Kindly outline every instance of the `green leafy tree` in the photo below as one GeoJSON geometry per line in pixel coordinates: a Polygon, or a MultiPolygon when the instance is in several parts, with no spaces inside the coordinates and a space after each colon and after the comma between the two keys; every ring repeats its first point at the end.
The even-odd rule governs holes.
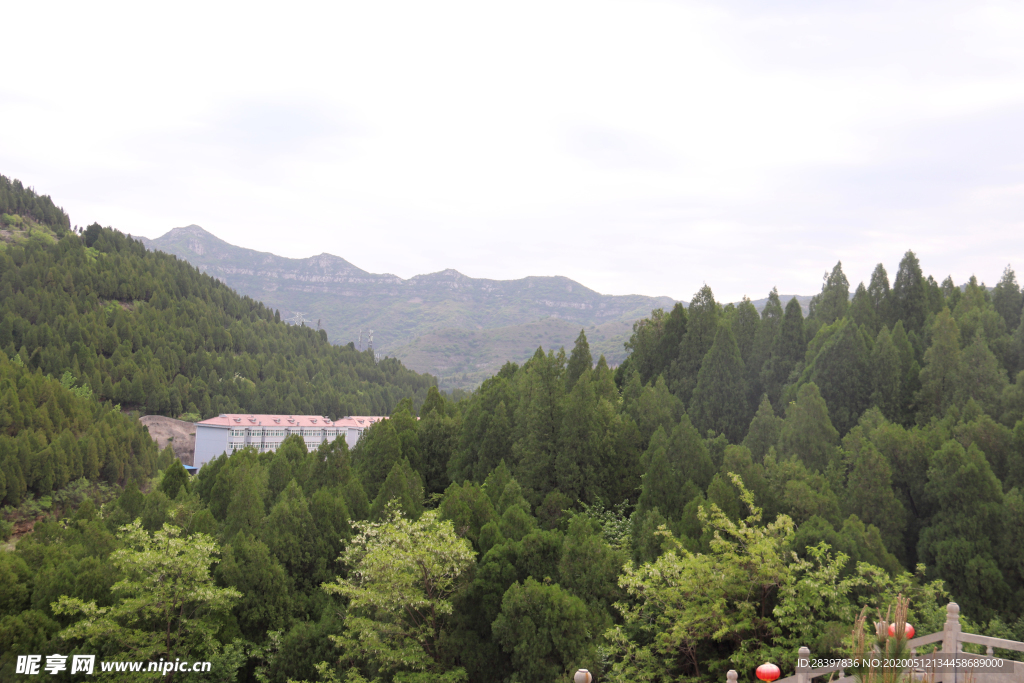
{"type": "Polygon", "coordinates": [[[554,682],[586,665],[596,670],[592,636],[589,631],[587,608],[583,601],[556,585],[545,585],[530,577],[522,584],[515,582],[503,595],[501,612],[493,624],[494,638],[511,657],[513,668],[511,679],[514,683],[541,682],[554,682]]]}
{"type": "Polygon", "coordinates": [[[693,554],[676,545],[653,562],[624,568],[619,584],[632,599],[616,604],[624,622],[605,633],[614,660],[607,678],[614,681],[669,681],[684,676],[717,676],[731,666],[751,669],[759,653],[752,652],[775,628],[770,606],[779,588],[789,582],[788,544],[794,530],[792,521],[785,515],[766,525],[761,525],[761,513],[737,476],[733,479],[750,514],[736,523],[714,506],[701,513],[701,521],[714,531],[709,554],[693,554]],[[707,646],[713,641],[732,643],[732,660],[724,660],[707,646]]]}
{"type": "Polygon", "coordinates": [[[105,607],[73,597],[63,596],[51,606],[54,613],[71,619],[73,623],[60,633],[63,639],[84,642],[113,658],[173,660],[178,657],[213,659],[223,647],[215,637],[219,628],[216,616],[230,610],[241,595],[236,589],[217,587],[210,572],[219,549],[213,539],[199,533],[184,538],[180,529],[167,525],[150,536],[137,521],[120,528],[119,539],[124,546],[111,555],[111,563],[123,577],[110,589],[117,602],[105,607]]]}
{"type": "Polygon", "coordinates": [[[469,541],[457,535],[451,521],[441,520],[437,511],[428,511],[415,521],[404,518],[397,505],[392,504],[380,522],[358,525],[357,534],[341,557],[349,576],[324,584],[325,591],[347,598],[349,607],[344,619],[343,632],[331,638],[341,648],[343,661],[354,666],[367,665],[375,672],[404,681],[438,681],[451,682],[465,680],[466,672],[462,667],[452,666],[446,659],[443,644],[453,612],[453,597],[465,583],[476,556],[469,541]]]}

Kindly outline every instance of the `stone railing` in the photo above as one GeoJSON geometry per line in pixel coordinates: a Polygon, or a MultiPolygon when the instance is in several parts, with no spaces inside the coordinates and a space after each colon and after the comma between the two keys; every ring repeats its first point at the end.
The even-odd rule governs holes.
{"type": "MultiPolygon", "coordinates": [[[[959,606],[952,602],[947,605],[947,617],[942,631],[914,638],[906,642],[912,654],[917,654],[917,648],[941,642],[942,646],[939,652],[945,655],[964,655],[969,658],[993,655],[996,648],[1024,653],[1024,642],[1015,641],[962,632],[959,617],[959,606]],[[962,652],[964,643],[986,646],[986,655],[974,655],[962,652]]],[[[798,664],[794,675],[780,679],[775,683],[812,683],[821,678],[832,683],[855,683],[855,679],[838,666],[813,669],[806,665],[812,658],[809,648],[801,647],[798,651],[798,664]]],[[[1016,683],[1024,683],[1024,662],[1007,662],[1007,670],[999,673],[979,673],[953,672],[947,681],[941,672],[927,678],[932,683],[1016,683]]],[[[727,683],[737,683],[737,672],[731,669],[727,675],[727,683]]]]}

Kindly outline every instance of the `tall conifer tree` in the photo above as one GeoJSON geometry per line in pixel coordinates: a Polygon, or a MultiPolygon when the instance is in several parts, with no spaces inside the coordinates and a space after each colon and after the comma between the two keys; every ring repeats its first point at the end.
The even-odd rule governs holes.
{"type": "Polygon", "coordinates": [[[913,332],[920,334],[923,328],[928,309],[927,293],[925,288],[926,284],[917,258],[913,251],[908,250],[901,261],[891,292],[891,306],[889,310],[889,324],[894,326],[897,321],[903,321],[908,333],[913,332]]]}
{"type": "Polygon", "coordinates": [[[700,431],[712,430],[725,436],[735,444],[741,439],[750,417],[746,407],[747,401],[743,362],[730,325],[723,321],[719,325],[715,341],[702,363],[689,408],[689,414],[700,431]]]}
{"type": "Polygon", "coordinates": [[[566,368],[566,390],[571,391],[579,378],[585,371],[592,369],[593,361],[588,341],[585,332],[582,328],[576,340],[566,368]]]}
{"type": "Polygon", "coordinates": [[[689,306],[686,334],[681,343],[679,355],[671,365],[669,386],[674,394],[687,405],[697,382],[697,377],[702,361],[713,344],[717,332],[720,315],[720,309],[709,286],[704,285],[693,298],[689,306]]]}

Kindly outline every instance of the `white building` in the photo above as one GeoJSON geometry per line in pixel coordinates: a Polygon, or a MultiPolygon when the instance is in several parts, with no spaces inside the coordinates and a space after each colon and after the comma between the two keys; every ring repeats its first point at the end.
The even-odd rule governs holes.
{"type": "Polygon", "coordinates": [[[221,454],[230,453],[245,447],[254,447],[259,451],[272,451],[277,449],[286,437],[295,434],[301,435],[308,450],[314,450],[322,443],[331,441],[340,436],[344,437],[349,447],[354,447],[364,430],[374,423],[387,418],[379,416],[351,416],[332,421],[328,418],[319,416],[221,414],[217,417],[196,423],[196,438],[193,464],[198,468],[221,454]]]}

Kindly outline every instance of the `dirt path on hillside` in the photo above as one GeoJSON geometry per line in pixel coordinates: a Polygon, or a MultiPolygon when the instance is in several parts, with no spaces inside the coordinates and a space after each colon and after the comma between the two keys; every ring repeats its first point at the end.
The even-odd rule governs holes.
{"type": "Polygon", "coordinates": [[[195,424],[162,416],[152,415],[140,417],[140,422],[147,427],[151,436],[161,450],[171,443],[175,454],[183,464],[191,466],[194,460],[195,440],[195,424]]]}

